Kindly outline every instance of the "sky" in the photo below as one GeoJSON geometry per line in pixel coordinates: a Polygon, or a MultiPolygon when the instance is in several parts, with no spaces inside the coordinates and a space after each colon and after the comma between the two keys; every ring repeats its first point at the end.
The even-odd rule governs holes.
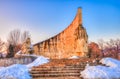
{"type": "Polygon", "coordinates": [[[21,31],[25,31],[25,30],[29,31],[31,35],[32,43],[36,43],[49,38],[59,33],[67,27],[73,20],[76,14],[78,7],[82,7],[82,18],[83,26],[86,28],[88,36],[89,36],[89,41],[97,41],[100,39],[108,40],[111,38],[120,38],[120,1],[118,0],[0,0],[0,38],[4,41],[7,39],[9,32],[15,29],[20,29],[21,31]]]}

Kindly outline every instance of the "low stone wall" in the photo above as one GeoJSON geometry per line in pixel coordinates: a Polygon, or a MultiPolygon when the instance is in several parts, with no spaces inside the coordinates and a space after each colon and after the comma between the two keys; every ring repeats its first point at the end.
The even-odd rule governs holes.
{"type": "Polygon", "coordinates": [[[28,64],[32,62],[36,59],[36,57],[28,56],[24,56],[20,58],[1,58],[0,61],[0,67],[4,67],[9,66],[15,64],[28,64]]]}

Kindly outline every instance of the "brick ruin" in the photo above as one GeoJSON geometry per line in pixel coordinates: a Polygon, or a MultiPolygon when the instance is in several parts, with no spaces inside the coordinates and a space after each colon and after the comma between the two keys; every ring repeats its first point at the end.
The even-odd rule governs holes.
{"type": "Polygon", "coordinates": [[[88,40],[88,36],[85,28],[83,27],[82,22],[82,12],[81,8],[78,8],[77,14],[76,15],[74,19],[70,25],[64,30],[58,34],[53,37],[50,38],[41,42],[34,44],[34,50],[35,54],[40,55],[42,55],[49,58],[54,59],[68,58],[72,56],[76,56],[85,57],[87,56],[88,49],[87,44],[88,40]]]}

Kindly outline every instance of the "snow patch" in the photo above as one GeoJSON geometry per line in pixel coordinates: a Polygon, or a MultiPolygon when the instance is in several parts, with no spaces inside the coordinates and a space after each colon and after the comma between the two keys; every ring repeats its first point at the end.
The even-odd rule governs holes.
{"type": "Polygon", "coordinates": [[[18,64],[13,64],[15,65],[12,65],[8,67],[0,68],[0,79],[31,79],[30,75],[28,71],[28,68],[26,66],[18,64]]]}
{"type": "Polygon", "coordinates": [[[41,65],[45,63],[48,63],[49,62],[48,59],[42,56],[39,57],[31,63],[27,65],[25,65],[29,68],[34,67],[32,66],[37,66],[41,65]]]}
{"type": "Polygon", "coordinates": [[[107,65],[105,66],[99,66],[101,65],[95,66],[87,66],[84,71],[81,72],[81,77],[85,78],[86,79],[97,79],[95,78],[99,79],[97,78],[102,79],[114,79],[112,78],[117,79],[119,79],[120,77],[119,73],[120,75],[120,68],[119,70],[120,65],[120,61],[112,58],[104,58],[100,60],[101,63],[107,65]]]}
{"type": "Polygon", "coordinates": [[[77,56],[73,56],[68,59],[79,59],[81,57],[77,56]]]}
{"type": "Polygon", "coordinates": [[[120,61],[112,58],[107,57],[109,58],[104,58],[100,60],[101,63],[106,65],[107,66],[108,66],[116,68],[116,67],[119,68],[120,68],[120,61]]]}
{"type": "Polygon", "coordinates": [[[30,75],[29,70],[34,66],[36,66],[41,65],[50,61],[46,60],[48,59],[42,56],[38,56],[40,57],[36,57],[38,58],[31,63],[27,65],[16,64],[6,67],[0,67],[0,79],[32,79],[30,75]]]}
{"type": "Polygon", "coordinates": [[[108,67],[102,66],[98,65],[100,66],[91,66],[87,67],[84,71],[81,72],[81,76],[86,79],[109,79],[116,78],[120,78],[120,74],[119,76],[120,72],[118,71],[116,70],[118,69],[113,69],[108,67]]]}

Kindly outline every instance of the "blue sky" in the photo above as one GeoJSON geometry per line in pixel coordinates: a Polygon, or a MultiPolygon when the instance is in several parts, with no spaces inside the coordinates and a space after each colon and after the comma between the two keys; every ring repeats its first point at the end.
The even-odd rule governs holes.
{"type": "Polygon", "coordinates": [[[21,29],[21,31],[28,30],[30,33],[32,38],[32,42],[35,43],[41,41],[57,34],[66,28],[73,20],[76,14],[77,10],[78,7],[82,7],[82,11],[83,25],[86,29],[89,36],[89,40],[92,41],[97,41],[98,39],[102,39],[107,40],[111,38],[119,38],[120,36],[120,1],[118,0],[1,0],[0,3],[0,37],[4,40],[6,39],[9,32],[14,29],[21,29]]]}

